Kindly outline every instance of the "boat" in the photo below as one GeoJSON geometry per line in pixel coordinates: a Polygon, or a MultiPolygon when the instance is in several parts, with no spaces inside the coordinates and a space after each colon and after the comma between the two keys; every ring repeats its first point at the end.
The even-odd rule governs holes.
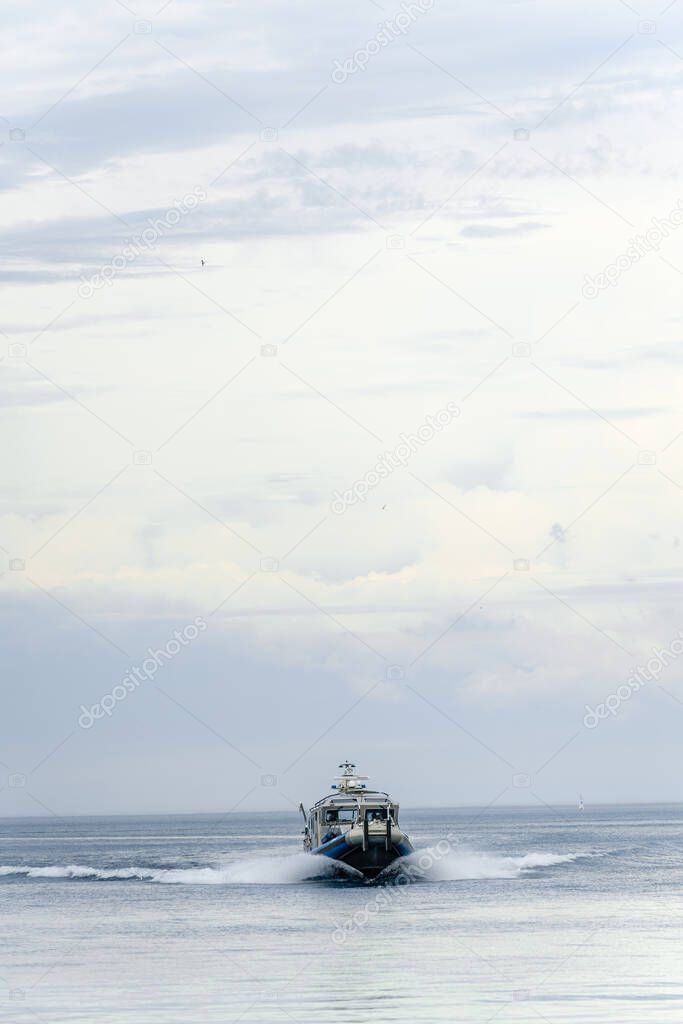
{"type": "Polygon", "coordinates": [[[585,809],[584,802],[581,794],[579,797],[579,801],[578,808],[579,812],[583,812],[585,809]]]}
{"type": "Polygon", "coordinates": [[[374,878],[395,860],[414,851],[409,837],[399,828],[399,807],[387,793],[367,788],[368,776],[356,774],[356,764],[346,761],[339,765],[341,771],[331,788],[335,792],[318,800],[306,814],[302,803],[300,809],[304,819],[304,851],[330,858],[355,869],[367,878],[374,878]]]}

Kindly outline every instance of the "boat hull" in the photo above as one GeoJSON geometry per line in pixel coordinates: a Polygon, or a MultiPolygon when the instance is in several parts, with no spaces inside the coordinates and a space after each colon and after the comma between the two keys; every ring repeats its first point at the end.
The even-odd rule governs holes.
{"type": "Polygon", "coordinates": [[[320,855],[349,866],[361,873],[365,878],[374,878],[393,862],[413,852],[413,848],[407,836],[398,829],[393,828],[390,840],[384,836],[369,836],[363,841],[362,830],[353,829],[332,839],[311,851],[314,855],[320,855]]]}

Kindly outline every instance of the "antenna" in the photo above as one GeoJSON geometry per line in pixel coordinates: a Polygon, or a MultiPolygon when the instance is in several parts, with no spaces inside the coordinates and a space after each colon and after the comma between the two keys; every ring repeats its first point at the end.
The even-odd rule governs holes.
{"type": "Polygon", "coordinates": [[[343,774],[335,777],[339,784],[336,788],[343,792],[347,792],[365,788],[363,782],[368,779],[368,776],[360,775],[356,774],[356,765],[348,760],[338,765],[343,774]]]}

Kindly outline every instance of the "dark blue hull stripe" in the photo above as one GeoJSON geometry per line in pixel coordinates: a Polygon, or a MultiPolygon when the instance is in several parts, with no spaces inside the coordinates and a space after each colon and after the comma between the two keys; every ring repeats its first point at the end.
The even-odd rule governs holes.
{"type": "MultiPolygon", "coordinates": [[[[350,852],[360,852],[357,843],[352,846],[347,843],[343,835],[337,837],[318,847],[311,850],[312,854],[325,856],[334,859],[343,860],[350,852]]],[[[398,856],[406,856],[413,852],[413,847],[408,843],[400,843],[393,847],[397,852],[398,856]]]]}
{"type": "Polygon", "coordinates": [[[344,836],[338,836],[326,843],[312,850],[311,853],[335,858],[342,856],[351,851],[352,847],[345,841],[344,836]]]}

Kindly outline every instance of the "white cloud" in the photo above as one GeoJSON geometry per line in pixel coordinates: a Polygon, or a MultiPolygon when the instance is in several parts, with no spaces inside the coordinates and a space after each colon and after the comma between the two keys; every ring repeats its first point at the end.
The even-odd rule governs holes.
{"type": "MultiPolygon", "coordinates": [[[[407,666],[459,616],[464,618],[417,661],[406,679],[497,747],[516,747],[505,728],[512,707],[518,736],[540,754],[573,729],[585,697],[608,692],[634,655],[669,639],[676,622],[683,447],[679,384],[669,370],[678,361],[683,237],[675,234],[592,301],[581,294],[586,274],[597,274],[680,198],[676,182],[679,112],[679,20],[663,15],[653,38],[622,5],[565,7],[493,2],[459,10],[438,4],[343,86],[330,80],[331,68],[377,32],[377,8],[266,4],[257,22],[248,6],[175,1],[159,14],[140,2],[137,18],[153,21],[149,34],[119,5],[11,5],[19,30],[2,66],[10,107],[0,154],[0,211],[5,229],[0,369],[6,433],[0,530],[7,591],[18,601],[18,622],[37,622],[46,651],[67,667],[69,703],[90,693],[89,664],[76,638],[107,644],[55,603],[49,623],[30,604],[31,578],[105,635],[138,646],[170,619],[217,611],[199,695],[203,715],[238,713],[235,728],[266,760],[288,762],[365,691],[373,716],[389,715],[383,758],[423,747],[442,716],[404,686],[386,675],[387,665],[407,666]],[[450,400],[462,408],[455,422],[341,517],[329,509],[333,494],[363,477],[398,440],[450,400]],[[79,280],[111,261],[130,236],[197,186],[208,199],[90,300],[78,297],[79,280]],[[277,704],[282,722],[259,739],[251,678],[262,702],[277,704]],[[135,452],[151,453],[151,466],[136,465],[135,452]]],[[[71,711],[28,722],[19,695],[11,756],[49,746],[71,711]]],[[[354,738],[370,758],[375,736],[356,716],[330,733],[332,747],[354,738]]],[[[570,749],[555,763],[557,793],[574,783],[578,763],[570,749]]],[[[469,798],[487,800],[497,771],[482,760],[469,798]]],[[[160,799],[158,777],[140,752],[148,808],[160,799]]],[[[134,715],[152,727],[154,708],[147,697],[122,717],[135,733],[134,715]]],[[[34,636],[11,635],[13,664],[21,665],[34,636]]],[[[154,743],[158,758],[177,725],[162,717],[154,743]]],[[[68,806],[94,809],[86,790],[68,806]]],[[[308,763],[317,770],[324,752],[317,746],[308,763]]]]}

